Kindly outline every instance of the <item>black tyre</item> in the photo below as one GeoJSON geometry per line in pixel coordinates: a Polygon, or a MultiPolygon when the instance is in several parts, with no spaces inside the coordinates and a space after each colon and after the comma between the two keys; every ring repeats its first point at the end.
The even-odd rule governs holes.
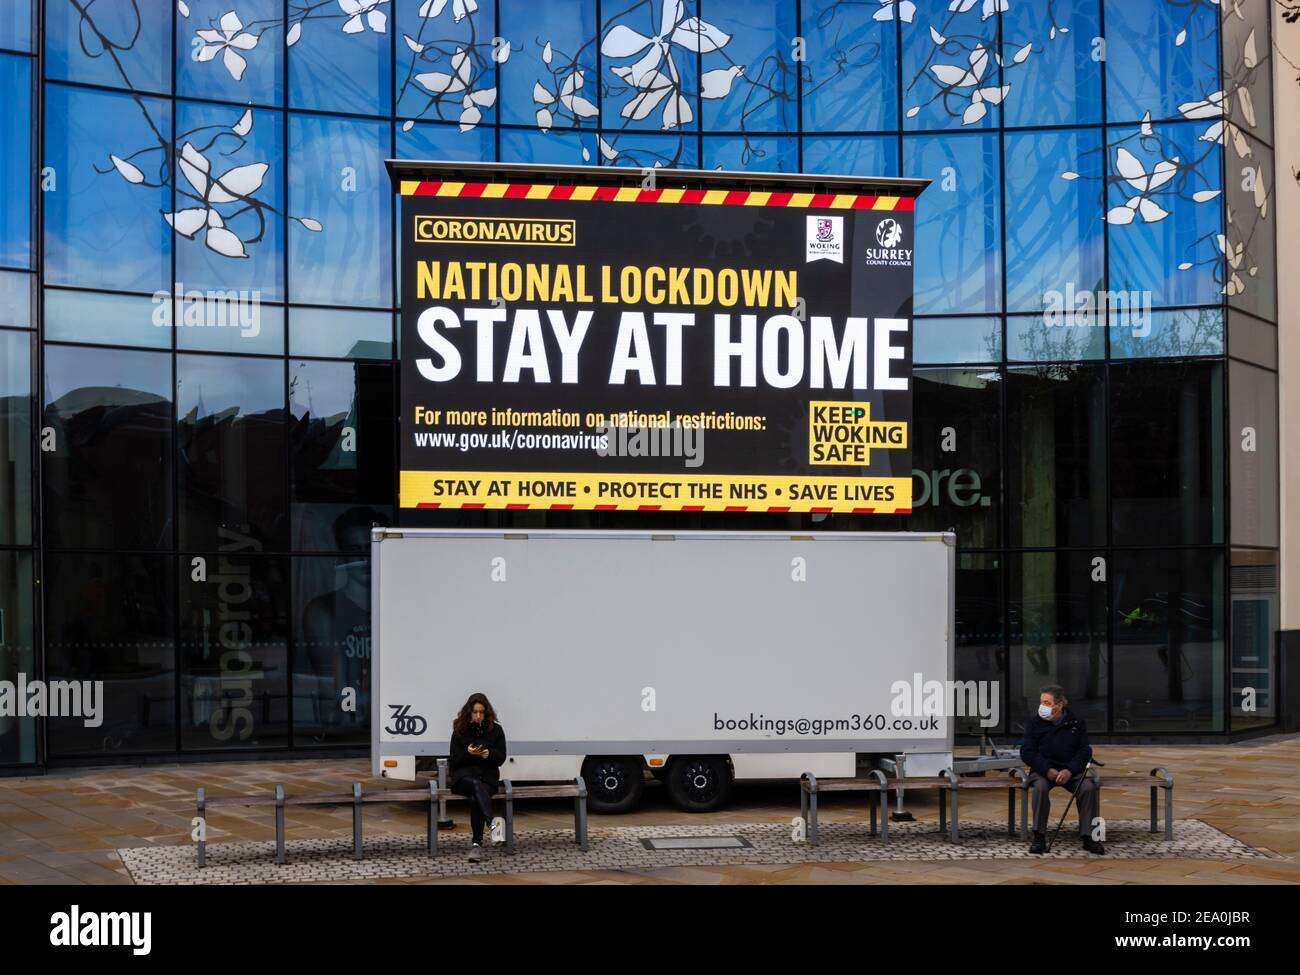
{"type": "Polygon", "coordinates": [[[588,796],[587,803],[589,812],[601,814],[622,814],[630,811],[638,805],[644,791],[644,777],[640,758],[632,756],[617,757],[591,757],[584,762],[581,773],[587,788],[588,796]]]}
{"type": "Polygon", "coordinates": [[[733,781],[729,762],[722,756],[685,756],[671,760],[665,786],[671,799],[678,808],[688,812],[711,812],[720,809],[730,798],[733,781]]]}

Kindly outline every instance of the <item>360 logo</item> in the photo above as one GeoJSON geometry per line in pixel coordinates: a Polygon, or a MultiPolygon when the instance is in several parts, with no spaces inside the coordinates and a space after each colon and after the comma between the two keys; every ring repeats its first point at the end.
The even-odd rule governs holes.
{"type": "Polygon", "coordinates": [[[421,716],[410,714],[411,705],[388,705],[393,712],[390,716],[390,725],[384,729],[386,733],[396,736],[418,736],[424,734],[428,726],[426,719],[421,716]]]}

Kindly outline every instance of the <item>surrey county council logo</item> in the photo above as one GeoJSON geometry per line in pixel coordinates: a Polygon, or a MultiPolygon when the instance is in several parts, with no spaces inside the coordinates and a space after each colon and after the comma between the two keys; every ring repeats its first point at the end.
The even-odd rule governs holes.
{"type": "Polygon", "coordinates": [[[895,218],[889,217],[880,220],[877,224],[874,234],[878,247],[865,249],[865,264],[869,267],[904,267],[912,265],[913,253],[911,248],[904,248],[900,246],[903,242],[904,232],[903,224],[895,218]]]}
{"type": "Polygon", "coordinates": [[[877,243],[883,248],[895,248],[902,240],[902,227],[897,221],[891,218],[886,218],[879,223],[875,232],[877,243]]]}
{"type": "Polygon", "coordinates": [[[843,263],[843,216],[824,216],[808,215],[806,219],[806,263],[817,260],[828,260],[843,263]]]}

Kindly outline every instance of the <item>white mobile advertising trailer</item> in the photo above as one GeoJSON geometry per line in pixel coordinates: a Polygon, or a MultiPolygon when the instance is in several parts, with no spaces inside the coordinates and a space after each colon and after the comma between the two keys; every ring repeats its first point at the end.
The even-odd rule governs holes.
{"type": "Polygon", "coordinates": [[[862,774],[879,759],[906,755],[907,775],[933,775],[951,764],[953,727],[946,714],[914,713],[927,681],[951,682],[954,663],[954,542],[948,534],[847,532],[523,531],[376,528],[372,537],[373,688],[372,757],[374,774],[413,780],[418,759],[447,755],[452,720],[471,692],[487,694],[507,735],[509,758],[501,774],[517,782],[586,778],[592,811],[625,812],[641,799],[646,769],[665,782],[672,800],[683,809],[705,812],[723,805],[734,781],[862,774]]]}

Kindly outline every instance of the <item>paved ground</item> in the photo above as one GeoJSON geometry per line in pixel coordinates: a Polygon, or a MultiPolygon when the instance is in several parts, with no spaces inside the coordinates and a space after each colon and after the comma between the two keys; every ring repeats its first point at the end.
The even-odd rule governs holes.
{"type": "MultiPolygon", "coordinates": [[[[1241,745],[1100,747],[1108,774],[1166,765],[1175,776],[1177,825],[1173,847],[1162,845],[1143,830],[1149,798],[1143,789],[1107,787],[1104,793],[1110,856],[1084,856],[1072,840],[1050,859],[1030,857],[996,825],[1005,821],[1005,794],[996,791],[969,794],[962,799],[964,843],[956,849],[933,834],[938,816],[933,793],[908,800],[918,824],[895,829],[890,848],[863,836],[864,807],[854,797],[831,797],[822,802],[823,844],[815,849],[790,843],[790,821],[797,813],[797,793],[793,785],[740,787],[728,810],[709,816],[692,816],[673,810],[657,785],[649,788],[641,811],[628,817],[592,817],[592,851],[584,857],[571,846],[572,806],[564,801],[519,804],[519,853],[508,861],[494,852],[479,868],[464,862],[464,809],[453,806],[460,825],[440,838],[444,851],[434,865],[422,853],[424,815],[414,807],[375,804],[366,808],[367,861],[350,861],[351,810],[290,807],[286,818],[292,867],[279,870],[265,861],[275,833],[267,808],[217,809],[209,815],[209,867],[201,882],[295,881],[553,883],[897,883],[1300,883],[1300,736],[1280,736],[1241,745]],[[751,846],[742,851],[647,851],[640,838],[669,835],[742,835],[751,846]]],[[[211,796],[265,792],[282,782],[288,793],[346,791],[354,779],[371,788],[363,760],[314,760],[289,762],[154,766],[61,772],[39,777],[0,779],[0,883],[85,883],[192,882],[194,790],[201,783],[211,796]]]]}

